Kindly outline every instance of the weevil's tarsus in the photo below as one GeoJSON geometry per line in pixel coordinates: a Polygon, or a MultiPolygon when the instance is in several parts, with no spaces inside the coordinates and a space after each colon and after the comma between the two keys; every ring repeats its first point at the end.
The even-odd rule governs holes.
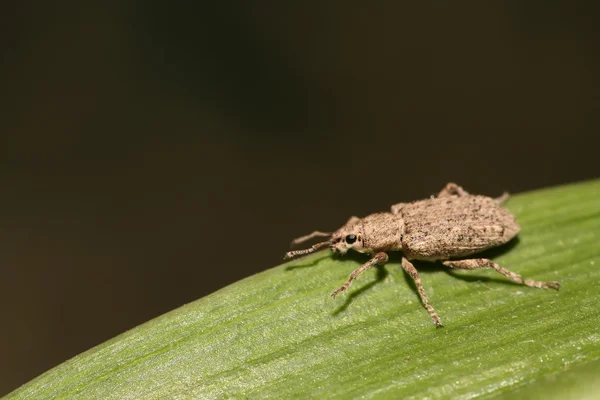
{"type": "Polygon", "coordinates": [[[494,199],[496,203],[500,205],[504,203],[510,196],[510,194],[509,193],[505,191],[501,196],[497,197],[494,199]]]}
{"type": "Polygon", "coordinates": [[[384,252],[379,252],[371,259],[366,263],[352,272],[349,277],[346,283],[331,293],[331,297],[334,298],[340,293],[346,291],[357,277],[365,271],[376,265],[381,265],[385,264],[388,260],[388,255],[384,252]]]}
{"type": "Polygon", "coordinates": [[[325,247],[329,246],[330,242],[328,241],[324,241],[326,242],[322,242],[312,245],[310,248],[302,250],[290,251],[285,254],[284,259],[284,260],[288,260],[297,256],[309,254],[314,252],[324,247],[325,247]]]}
{"type": "Polygon", "coordinates": [[[409,275],[413,280],[416,286],[419,295],[423,305],[428,312],[436,327],[443,327],[440,319],[432,305],[429,304],[429,301],[423,286],[420,279],[418,272],[414,266],[406,257],[402,257],[402,267],[409,275]]]}
{"type": "Polygon", "coordinates": [[[402,202],[391,206],[391,213],[395,215],[398,215],[405,206],[409,204],[409,203],[402,202]]]}
{"type": "Polygon", "coordinates": [[[545,282],[528,279],[523,279],[520,275],[509,270],[495,263],[491,260],[483,258],[476,259],[454,260],[441,262],[447,267],[461,269],[469,270],[487,268],[492,268],[505,277],[516,283],[526,285],[530,287],[541,288],[551,288],[559,289],[560,285],[558,282],[552,281],[545,282]]]}
{"type": "Polygon", "coordinates": [[[317,237],[331,237],[332,233],[328,232],[315,231],[310,234],[296,238],[291,242],[292,245],[296,245],[300,244],[317,237]]]}
{"type": "Polygon", "coordinates": [[[449,183],[439,192],[437,196],[438,198],[443,197],[454,196],[458,196],[460,197],[469,195],[469,193],[465,191],[462,187],[453,182],[449,183]]]}

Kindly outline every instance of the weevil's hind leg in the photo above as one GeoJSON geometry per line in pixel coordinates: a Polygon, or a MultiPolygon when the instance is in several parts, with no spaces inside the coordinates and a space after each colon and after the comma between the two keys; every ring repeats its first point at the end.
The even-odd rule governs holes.
{"type": "Polygon", "coordinates": [[[351,216],[347,222],[345,223],[343,227],[353,226],[354,225],[359,221],[360,221],[360,218],[356,216],[351,216]]]}
{"type": "Polygon", "coordinates": [[[331,293],[331,295],[334,299],[339,293],[346,291],[355,279],[362,273],[368,269],[376,265],[381,265],[385,264],[388,260],[388,255],[383,252],[378,252],[373,258],[351,273],[346,283],[331,293]]]}
{"type": "Polygon", "coordinates": [[[399,204],[392,205],[391,208],[391,213],[394,214],[398,214],[403,207],[411,203],[397,203],[399,204]]]}
{"type": "Polygon", "coordinates": [[[300,237],[294,239],[291,243],[293,245],[297,245],[312,239],[316,237],[330,237],[332,233],[317,231],[315,231],[310,234],[300,237]]]}
{"type": "Polygon", "coordinates": [[[455,195],[460,197],[461,196],[467,196],[469,193],[465,191],[462,187],[456,184],[457,183],[450,182],[438,193],[437,197],[446,197],[455,195]]]}
{"type": "Polygon", "coordinates": [[[444,261],[442,263],[446,266],[452,268],[471,270],[475,269],[492,268],[507,278],[516,283],[538,288],[551,288],[559,289],[560,285],[558,282],[552,281],[547,282],[524,279],[519,275],[498,265],[489,259],[481,258],[477,259],[457,260],[444,261]]]}
{"type": "Polygon", "coordinates": [[[500,205],[504,203],[510,196],[511,195],[507,192],[504,192],[502,195],[494,199],[496,203],[500,205]]]}
{"type": "MultiPolygon", "coordinates": [[[[446,185],[435,197],[439,197],[460,196],[458,197],[470,195],[463,188],[456,184],[451,182],[446,185]]],[[[398,214],[403,207],[410,203],[399,203],[391,206],[391,214],[398,214]]],[[[434,198],[434,196],[431,197],[434,198]]]]}
{"type": "Polygon", "coordinates": [[[411,262],[404,256],[402,259],[402,268],[410,275],[414,282],[417,288],[419,295],[424,306],[427,310],[436,327],[441,327],[443,326],[439,317],[434,309],[430,304],[427,296],[420,279],[418,272],[411,262]]]}

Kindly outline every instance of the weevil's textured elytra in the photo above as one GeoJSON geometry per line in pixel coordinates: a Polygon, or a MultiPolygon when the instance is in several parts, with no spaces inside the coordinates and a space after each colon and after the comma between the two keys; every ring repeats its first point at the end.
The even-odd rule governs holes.
{"type": "Polygon", "coordinates": [[[454,183],[448,183],[436,197],[409,203],[400,203],[392,206],[391,211],[373,214],[363,218],[351,217],[347,223],[335,232],[329,233],[317,231],[294,240],[292,244],[298,244],[316,237],[328,237],[329,240],[318,243],[307,249],[287,252],[284,259],[311,253],[328,245],[334,253],[344,254],[350,249],[371,255],[371,259],[351,273],[347,281],[332,293],[332,297],[347,290],[353,281],[364,271],[376,265],[384,265],[388,260],[387,251],[403,251],[402,266],[414,281],[423,304],[436,326],[442,327],[441,321],[428,299],[417,270],[409,260],[441,261],[443,265],[450,268],[468,269],[492,268],[507,278],[516,283],[538,288],[559,288],[559,282],[545,282],[526,279],[486,258],[472,258],[468,256],[504,244],[517,235],[520,229],[513,215],[500,205],[509,197],[507,193],[495,199],[489,197],[470,194],[454,183]]]}

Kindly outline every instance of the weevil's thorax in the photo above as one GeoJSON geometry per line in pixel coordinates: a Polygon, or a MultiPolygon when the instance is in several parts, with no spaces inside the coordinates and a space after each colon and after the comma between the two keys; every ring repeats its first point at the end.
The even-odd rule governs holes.
{"type": "Polygon", "coordinates": [[[332,234],[330,249],[338,254],[344,254],[350,249],[363,253],[367,253],[372,254],[380,251],[395,250],[401,250],[401,241],[402,219],[400,216],[389,213],[376,213],[368,216],[359,220],[354,224],[350,225],[346,225],[332,234]]]}
{"type": "Polygon", "coordinates": [[[369,215],[361,220],[362,227],[364,235],[364,247],[369,249],[371,253],[382,251],[393,251],[402,250],[401,239],[403,228],[403,220],[401,216],[390,213],[384,212],[369,215]]]}

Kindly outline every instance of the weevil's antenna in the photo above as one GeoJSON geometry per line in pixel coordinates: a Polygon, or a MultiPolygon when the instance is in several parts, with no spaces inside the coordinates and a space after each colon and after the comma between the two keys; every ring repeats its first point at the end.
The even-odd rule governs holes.
{"type": "Polygon", "coordinates": [[[327,232],[315,231],[310,234],[294,239],[291,243],[293,245],[297,245],[307,241],[316,237],[329,237],[333,234],[331,232],[327,232]]]}
{"type": "Polygon", "coordinates": [[[331,243],[328,241],[324,241],[326,242],[321,242],[314,245],[307,249],[287,252],[284,257],[284,261],[300,255],[303,255],[312,253],[320,249],[329,245],[331,243]]]}

